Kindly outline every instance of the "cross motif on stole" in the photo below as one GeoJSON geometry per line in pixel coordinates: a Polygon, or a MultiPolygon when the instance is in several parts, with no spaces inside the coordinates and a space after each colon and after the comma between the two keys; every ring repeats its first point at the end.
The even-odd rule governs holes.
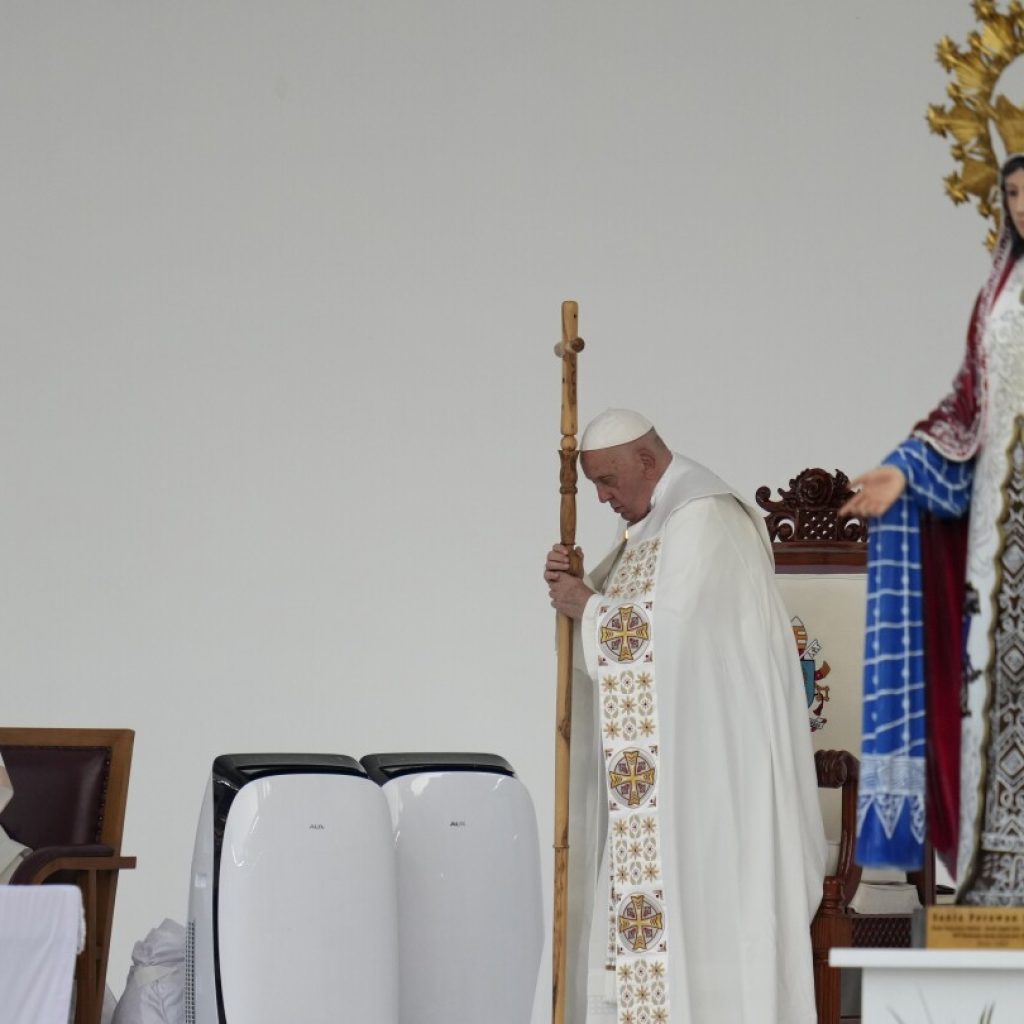
{"type": "Polygon", "coordinates": [[[624,605],[618,610],[618,614],[610,620],[609,625],[600,627],[600,643],[616,656],[619,662],[629,662],[634,661],[638,653],[650,639],[649,624],[635,609],[633,605],[624,605]]]}

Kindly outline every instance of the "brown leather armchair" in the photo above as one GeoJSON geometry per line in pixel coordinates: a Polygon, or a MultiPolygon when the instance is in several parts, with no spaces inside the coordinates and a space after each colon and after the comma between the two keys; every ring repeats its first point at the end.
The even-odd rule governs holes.
{"type": "Polygon", "coordinates": [[[10,884],[34,884],[53,882],[78,885],[82,892],[86,921],[86,944],[76,963],[76,1024],[98,1024],[101,1015],[118,874],[120,869],[134,868],[137,859],[120,855],[134,734],[133,730],[0,728],[0,750],[14,789],[14,796],[0,815],[0,823],[10,836],[33,851],[17,867],[10,884]]]}

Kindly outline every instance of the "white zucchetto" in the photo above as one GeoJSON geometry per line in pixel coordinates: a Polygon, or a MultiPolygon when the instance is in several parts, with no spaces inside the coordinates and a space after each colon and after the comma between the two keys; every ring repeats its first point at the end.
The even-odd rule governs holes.
{"type": "Polygon", "coordinates": [[[583,433],[580,445],[580,452],[604,449],[628,443],[643,436],[653,429],[653,424],[643,416],[635,411],[624,409],[608,409],[591,420],[583,433]]]}

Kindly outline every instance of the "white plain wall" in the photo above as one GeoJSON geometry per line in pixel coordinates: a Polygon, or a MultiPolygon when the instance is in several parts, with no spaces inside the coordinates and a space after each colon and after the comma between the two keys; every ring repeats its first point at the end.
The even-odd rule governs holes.
{"type": "MultiPolygon", "coordinates": [[[[751,493],[761,483],[783,484],[806,465],[866,469],[943,393],[960,358],[967,313],[986,268],[981,219],[944,199],[940,179],[954,167],[945,142],[927,134],[925,107],[943,100],[947,78],[932,57],[943,33],[961,42],[974,22],[966,0],[793,0],[787,3],[333,1],[8,2],[0,34],[0,351],[0,654],[4,722],[25,725],[128,725],[138,730],[125,844],[141,866],[122,879],[109,981],[120,991],[133,942],[165,916],[183,919],[194,825],[211,758],[222,751],[480,749],[508,756],[534,794],[550,882],[553,681],[552,624],[539,569],[557,530],[558,363],[552,355],[562,298],[581,302],[581,417],[612,403],[642,407],[672,443],[751,493]]],[[[594,557],[612,535],[611,515],[583,495],[579,538],[594,557]]]]}

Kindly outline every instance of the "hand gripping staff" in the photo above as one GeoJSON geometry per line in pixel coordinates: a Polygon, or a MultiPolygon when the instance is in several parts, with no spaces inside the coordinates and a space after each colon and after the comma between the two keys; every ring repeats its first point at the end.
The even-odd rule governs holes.
{"type": "MultiPolygon", "coordinates": [[[[573,620],[559,612],[556,624],[557,654],[556,738],[555,757],[554,897],[552,951],[553,983],[553,1024],[565,1024],[567,944],[570,751],[571,729],[571,688],[573,669],[573,620]]],[[[578,304],[574,301],[564,301],[562,305],[562,341],[554,347],[562,367],[560,473],[560,542],[570,549],[571,571],[577,576],[581,574],[580,560],[575,552],[577,473],[577,355],[584,347],[584,341],[578,337],[578,304]]]]}

